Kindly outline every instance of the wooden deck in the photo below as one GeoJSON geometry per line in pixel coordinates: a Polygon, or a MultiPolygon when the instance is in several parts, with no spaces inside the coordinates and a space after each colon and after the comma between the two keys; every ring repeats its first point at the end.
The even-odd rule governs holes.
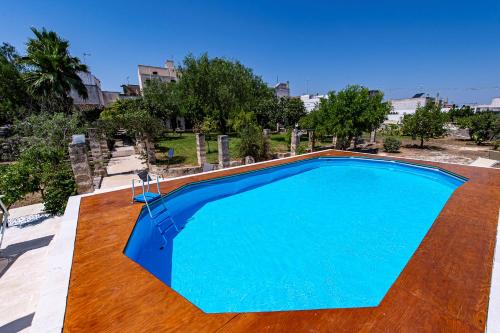
{"type": "MultiPolygon", "coordinates": [[[[434,163],[428,163],[467,177],[469,181],[454,192],[421,244],[379,306],[370,308],[342,309],[255,313],[206,314],[124,255],[123,251],[141,208],[140,204],[130,205],[130,189],[84,197],[81,202],[64,327],[65,332],[365,332],[483,332],[485,328],[500,198],[500,170],[434,163]]],[[[195,176],[162,184],[162,192],[168,192],[188,182],[211,178],[215,175],[200,174],[195,176]]],[[[235,170],[228,170],[215,174],[221,176],[264,167],[254,165],[235,170]]],[[[357,155],[352,153],[325,151],[316,155],[357,155]]],[[[282,164],[283,160],[274,160],[271,164],[282,164]]]]}

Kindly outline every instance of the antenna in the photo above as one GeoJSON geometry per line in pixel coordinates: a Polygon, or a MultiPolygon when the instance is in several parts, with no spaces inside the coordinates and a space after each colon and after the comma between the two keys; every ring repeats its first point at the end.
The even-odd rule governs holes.
{"type": "Polygon", "coordinates": [[[127,85],[129,85],[129,78],[131,77],[128,76],[126,77],[127,85]]]}
{"type": "Polygon", "coordinates": [[[89,53],[84,52],[83,55],[83,62],[86,66],[86,58],[87,56],[91,56],[91,54],[89,53]]]}

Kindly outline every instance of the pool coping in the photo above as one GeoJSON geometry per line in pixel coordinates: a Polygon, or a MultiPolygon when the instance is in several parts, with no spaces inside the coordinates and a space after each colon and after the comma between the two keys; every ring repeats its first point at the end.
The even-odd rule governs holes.
{"type": "MultiPolygon", "coordinates": [[[[319,157],[333,153],[340,157],[355,156],[364,157],[381,160],[395,160],[406,163],[420,165],[424,167],[432,167],[434,170],[437,166],[443,169],[440,165],[445,167],[454,166],[459,169],[470,168],[478,172],[477,168],[445,163],[430,162],[410,159],[389,158],[375,155],[346,152],[342,152],[331,150],[330,150],[307,154],[278,160],[267,161],[253,164],[249,166],[242,166],[213,171],[208,173],[204,173],[204,178],[217,178],[218,173],[226,173],[229,171],[233,171],[244,170],[250,167],[250,171],[256,169],[262,169],[258,167],[265,164],[272,165],[278,165],[285,164],[290,161],[291,162],[317,156],[319,157]]],[[[189,175],[167,180],[161,183],[163,186],[166,183],[171,183],[175,181],[186,179],[193,179],[200,175],[189,175]]],[[[228,322],[233,320],[239,314],[237,314],[229,320],[223,326],[219,327],[222,329],[228,322]]],[[[75,261],[75,257],[78,251],[75,250],[75,253],[73,257],[73,264],[75,261]]],[[[94,197],[103,195],[103,193],[99,193],[92,196],[94,197]]],[[[66,314],[66,321],[70,321],[68,313],[66,314]]],[[[315,312],[329,311],[327,310],[322,310],[314,311],[315,312]]],[[[109,190],[113,192],[120,190],[114,189],[109,190]]],[[[129,185],[123,188],[126,189],[131,187],[129,185]]],[[[35,316],[34,325],[36,322],[37,316],[35,316]]],[[[80,205],[81,196],[78,199],[80,205]]],[[[75,236],[79,232],[75,230],[75,236]]],[[[71,290],[72,286],[70,284],[69,289],[71,290]]],[[[76,230],[76,221],[74,227],[76,230]]],[[[490,325],[488,328],[493,329],[490,325]]],[[[148,277],[152,279],[154,277],[148,277]]]]}

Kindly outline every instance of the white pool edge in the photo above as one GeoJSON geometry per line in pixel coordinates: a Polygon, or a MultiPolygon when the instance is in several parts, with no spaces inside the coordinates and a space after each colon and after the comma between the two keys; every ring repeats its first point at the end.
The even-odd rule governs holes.
{"type": "Polygon", "coordinates": [[[493,259],[493,264],[490,290],[488,311],[487,318],[486,328],[486,332],[491,333],[500,333],[500,236],[500,210],[499,212],[499,218],[497,227],[497,231],[496,242],[493,259]]]}
{"type": "Polygon", "coordinates": [[[63,328],[70,278],[76,234],[80,206],[81,196],[74,196],[69,198],[61,224],[59,232],[54,236],[53,245],[47,257],[47,265],[45,282],[43,283],[32,324],[30,328],[31,332],[61,332],[63,328]]]}

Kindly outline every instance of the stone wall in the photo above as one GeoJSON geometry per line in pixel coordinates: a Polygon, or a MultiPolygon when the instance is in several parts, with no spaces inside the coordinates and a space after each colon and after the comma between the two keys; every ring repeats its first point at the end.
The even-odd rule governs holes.
{"type": "Polygon", "coordinates": [[[8,162],[16,160],[19,156],[20,151],[19,150],[21,142],[20,138],[14,137],[10,137],[8,138],[0,138],[0,162],[8,162]]]}

